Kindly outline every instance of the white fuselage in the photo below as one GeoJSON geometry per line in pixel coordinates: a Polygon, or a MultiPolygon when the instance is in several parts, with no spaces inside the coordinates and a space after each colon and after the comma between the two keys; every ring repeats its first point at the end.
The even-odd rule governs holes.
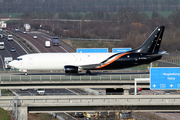
{"type": "Polygon", "coordinates": [[[116,53],[38,53],[36,54],[29,54],[18,57],[17,60],[13,60],[13,61],[9,63],[10,66],[21,70],[64,70],[64,66],[69,65],[76,66],[80,67],[79,66],[85,65],[98,64],[105,60],[109,57],[116,53]]]}

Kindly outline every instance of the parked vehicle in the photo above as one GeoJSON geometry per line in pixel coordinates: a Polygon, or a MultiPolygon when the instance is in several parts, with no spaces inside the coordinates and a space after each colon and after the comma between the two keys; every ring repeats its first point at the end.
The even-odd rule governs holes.
{"type": "Polygon", "coordinates": [[[98,112],[83,112],[83,115],[86,116],[87,119],[93,118],[97,118],[98,116],[98,112]]]}
{"type": "Polygon", "coordinates": [[[7,69],[11,67],[8,65],[9,63],[10,62],[14,59],[11,57],[4,57],[4,67],[7,69]]]}
{"type": "Polygon", "coordinates": [[[136,120],[132,117],[131,113],[125,113],[119,112],[115,112],[115,120],[136,120]]]}
{"type": "Polygon", "coordinates": [[[45,41],[45,47],[51,47],[50,42],[51,41],[45,41]]]}
{"type": "Polygon", "coordinates": [[[4,42],[0,42],[0,49],[5,49],[4,44],[4,42]]]}
{"type": "Polygon", "coordinates": [[[55,36],[53,37],[52,38],[52,45],[59,45],[59,37],[55,36]]]}
{"type": "Polygon", "coordinates": [[[76,112],[72,115],[75,117],[84,117],[83,112],[76,112]]]}

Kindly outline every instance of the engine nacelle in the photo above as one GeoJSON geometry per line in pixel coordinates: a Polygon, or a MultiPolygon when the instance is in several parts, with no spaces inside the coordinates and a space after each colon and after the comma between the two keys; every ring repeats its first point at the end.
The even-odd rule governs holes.
{"type": "Polygon", "coordinates": [[[71,65],[67,66],[64,66],[64,69],[65,73],[71,73],[69,74],[74,73],[72,74],[77,73],[78,73],[78,67],[74,66],[69,66],[71,65]]]}

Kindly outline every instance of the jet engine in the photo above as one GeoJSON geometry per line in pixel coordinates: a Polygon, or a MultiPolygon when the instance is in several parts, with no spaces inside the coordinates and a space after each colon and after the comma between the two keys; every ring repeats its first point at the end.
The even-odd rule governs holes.
{"type": "Polygon", "coordinates": [[[69,66],[71,65],[67,66],[64,66],[64,69],[65,73],[71,73],[69,74],[74,73],[78,73],[78,67],[74,66],[69,66]]]}

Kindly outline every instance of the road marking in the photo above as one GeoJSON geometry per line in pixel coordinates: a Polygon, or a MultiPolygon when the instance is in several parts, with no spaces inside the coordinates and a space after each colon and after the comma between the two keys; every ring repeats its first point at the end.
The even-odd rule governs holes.
{"type": "Polygon", "coordinates": [[[58,46],[60,47],[66,52],[68,53],[68,51],[66,51],[62,46],[58,46]]]}

